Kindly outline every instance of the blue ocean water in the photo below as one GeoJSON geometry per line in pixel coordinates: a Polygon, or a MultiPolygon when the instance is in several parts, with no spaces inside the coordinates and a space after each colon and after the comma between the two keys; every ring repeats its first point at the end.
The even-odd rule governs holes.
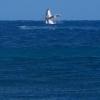
{"type": "Polygon", "coordinates": [[[52,25],[46,25],[41,21],[0,21],[0,100],[100,100],[100,21],[65,21],[58,23],[60,24],[52,25]]]}

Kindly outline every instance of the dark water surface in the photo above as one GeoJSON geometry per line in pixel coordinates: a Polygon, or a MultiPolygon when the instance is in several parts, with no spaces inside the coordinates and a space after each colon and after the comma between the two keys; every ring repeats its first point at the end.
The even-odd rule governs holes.
{"type": "Polygon", "coordinates": [[[0,21],[0,100],[100,100],[100,21],[64,21],[60,23],[57,25],[46,25],[42,22],[36,21],[0,21]]]}

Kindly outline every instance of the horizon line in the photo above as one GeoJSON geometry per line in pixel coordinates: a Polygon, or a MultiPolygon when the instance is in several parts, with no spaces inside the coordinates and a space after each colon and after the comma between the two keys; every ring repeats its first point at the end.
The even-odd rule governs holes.
{"type": "MultiPolygon", "coordinates": [[[[62,20],[57,20],[60,21],[100,21],[100,19],[64,19],[62,20]]],[[[38,20],[26,19],[15,19],[13,20],[9,19],[11,20],[7,19],[0,19],[0,21],[45,21],[43,20],[38,20]]]]}

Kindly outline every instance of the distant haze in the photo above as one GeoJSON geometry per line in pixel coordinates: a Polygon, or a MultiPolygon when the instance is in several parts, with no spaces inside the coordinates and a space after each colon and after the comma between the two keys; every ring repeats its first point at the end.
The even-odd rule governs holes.
{"type": "Polygon", "coordinates": [[[62,14],[61,19],[66,20],[100,20],[100,0],[0,0],[0,20],[42,20],[44,19],[45,11],[47,8],[51,8],[52,12],[55,14],[62,14]]]}

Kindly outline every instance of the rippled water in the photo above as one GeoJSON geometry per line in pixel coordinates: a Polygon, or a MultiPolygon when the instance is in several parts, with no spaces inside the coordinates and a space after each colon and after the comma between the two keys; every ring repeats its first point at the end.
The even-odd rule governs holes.
{"type": "Polygon", "coordinates": [[[100,21],[62,21],[64,22],[57,24],[59,25],[45,25],[43,22],[39,21],[0,21],[0,99],[3,100],[100,100],[100,21]]]}

